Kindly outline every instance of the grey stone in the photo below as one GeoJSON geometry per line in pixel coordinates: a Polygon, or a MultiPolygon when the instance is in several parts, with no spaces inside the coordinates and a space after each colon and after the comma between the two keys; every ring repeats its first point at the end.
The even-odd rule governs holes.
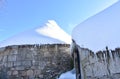
{"type": "Polygon", "coordinates": [[[27,76],[33,76],[33,70],[28,70],[27,72],[27,76]]]}
{"type": "Polygon", "coordinates": [[[22,62],[20,61],[17,61],[13,62],[14,66],[22,66],[22,62]]]}
{"type": "Polygon", "coordinates": [[[68,46],[66,46],[62,44],[50,44],[52,45],[47,44],[45,45],[22,45],[10,46],[6,47],[2,50],[0,50],[0,71],[2,68],[2,66],[4,66],[5,72],[2,72],[3,75],[7,75],[3,79],[9,78],[7,79],[36,79],[34,78],[41,79],[50,79],[54,77],[54,78],[62,72],[64,72],[71,69],[70,64],[71,57],[69,53],[67,52],[70,52],[69,44],[68,46]]]}
{"type": "Polygon", "coordinates": [[[12,71],[8,71],[7,73],[8,75],[12,75],[12,71]]]}
{"type": "Polygon", "coordinates": [[[9,61],[7,63],[7,67],[13,67],[13,62],[9,61]]]}
{"type": "Polygon", "coordinates": [[[8,55],[8,61],[16,61],[17,56],[15,55],[8,55]]]}
{"type": "Polygon", "coordinates": [[[25,67],[23,66],[19,66],[14,68],[19,71],[20,70],[25,70],[25,67]]]}
{"type": "Polygon", "coordinates": [[[12,75],[18,75],[18,71],[13,71],[12,75]]]}
{"type": "Polygon", "coordinates": [[[27,67],[32,66],[32,61],[26,61],[26,60],[22,62],[22,66],[23,66],[27,67]]]}

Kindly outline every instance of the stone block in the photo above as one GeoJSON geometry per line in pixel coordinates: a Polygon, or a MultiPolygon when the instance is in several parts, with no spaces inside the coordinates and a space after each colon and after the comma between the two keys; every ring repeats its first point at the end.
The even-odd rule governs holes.
{"type": "Polygon", "coordinates": [[[39,67],[35,66],[31,66],[31,69],[37,69],[39,67]]]}
{"type": "Polygon", "coordinates": [[[18,71],[13,71],[12,75],[18,75],[18,71]]]}
{"type": "Polygon", "coordinates": [[[35,79],[34,76],[29,76],[29,79],[35,79]]]}
{"type": "Polygon", "coordinates": [[[23,66],[27,67],[32,66],[32,61],[22,61],[22,66],[23,66]]]}
{"type": "Polygon", "coordinates": [[[27,70],[27,76],[32,76],[33,74],[33,70],[27,70]]]}
{"type": "Polygon", "coordinates": [[[21,71],[21,76],[27,76],[27,72],[25,71],[21,71]]]}
{"type": "Polygon", "coordinates": [[[11,67],[13,68],[10,68],[11,71],[15,70],[15,68],[11,67]]]}
{"type": "Polygon", "coordinates": [[[8,57],[8,61],[16,61],[17,56],[15,55],[9,55],[8,57]]]}
{"type": "Polygon", "coordinates": [[[15,47],[16,46],[12,46],[11,50],[12,49],[10,52],[10,55],[18,54],[18,50],[17,46],[15,47]]]}
{"type": "Polygon", "coordinates": [[[41,61],[45,58],[43,57],[39,54],[37,55],[35,55],[34,58],[36,61],[41,61]]]}
{"type": "Polygon", "coordinates": [[[9,62],[11,61],[7,62],[7,67],[13,67],[13,62],[9,62]]]}
{"type": "Polygon", "coordinates": [[[21,54],[17,54],[17,61],[21,61],[25,59],[24,55],[22,56],[21,54]]]}
{"type": "Polygon", "coordinates": [[[40,75],[41,74],[41,70],[34,70],[34,75],[40,75]]]}
{"type": "Polygon", "coordinates": [[[5,62],[5,63],[0,64],[3,66],[3,64],[6,68],[8,65],[9,64],[5,62]]]}
{"type": "Polygon", "coordinates": [[[38,78],[43,79],[43,75],[42,74],[38,76],[40,77],[38,78]]]}
{"type": "Polygon", "coordinates": [[[12,75],[12,71],[8,71],[7,73],[8,75],[12,75]]]}
{"type": "Polygon", "coordinates": [[[16,61],[12,64],[15,66],[21,66],[22,64],[22,62],[20,61],[16,61]]]}
{"type": "Polygon", "coordinates": [[[17,70],[24,70],[26,68],[23,66],[19,66],[14,68],[17,70]]]}
{"type": "Polygon", "coordinates": [[[3,56],[0,56],[0,62],[2,62],[3,56]]]}
{"type": "Polygon", "coordinates": [[[3,56],[2,61],[2,62],[6,62],[7,60],[7,56],[3,56]]]}
{"type": "Polygon", "coordinates": [[[25,60],[33,60],[33,57],[31,53],[27,53],[26,55],[25,53],[25,60]]]}
{"type": "Polygon", "coordinates": [[[33,65],[38,66],[39,66],[39,61],[35,61],[33,65]]]}

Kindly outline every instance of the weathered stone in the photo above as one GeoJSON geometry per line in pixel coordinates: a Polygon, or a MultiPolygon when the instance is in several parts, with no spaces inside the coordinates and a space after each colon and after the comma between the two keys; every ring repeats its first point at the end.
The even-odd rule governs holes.
{"type": "Polygon", "coordinates": [[[44,57],[48,57],[52,55],[48,52],[45,52],[44,55],[44,57]]]}
{"type": "Polygon", "coordinates": [[[0,56],[0,62],[2,62],[3,56],[0,56]]]}
{"type": "Polygon", "coordinates": [[[23,64],[21,65],[27,67],[25,66],[29,67],[27,66],[32,66],[32,61],[24,61],[21,63],[23,64]]]}
{"type": "Polygon", "coordinates": [[[18,75],[18,71],[13,71],[12,75],[18,75]]]}
{"type": "Polygon", "coordinates": [[[33,70],[28,70],[27,72],[27,76],[32,76],[33,74],[33,70]]]}
{"type": "Polygon", "coordinates": [[[39,66],[39,61],[37,61],[35,62],[34,63],[35,66],[39,66]]]}
{"type": "Polygon", "coordinates": [[[0,70],[3,70],[2,72],[7,77],[8,74],[8,79],[49,79],[54,78],[61,73],[71,69],[69,60],[71,60],[71,57],[69,53],[69,46],[70,45],[66,46],[62,44],[55,44],[51,45],[48,44],[44,45],[23,45],[13,46],[5,47],[4,49],[0,50],[0,70]],[[4,68],[2,68],[3,66],[4,68]],[[6,69],[4,70],[2,69],[6,69]],[[53,74],[54,73],[56,74],[53,74]]]}
{"type": "Polygon", "coordinates": [[[31,55],[30,53],[26,53],[25,56],[25,60],[33,60],[33,56],[31,52],[31,55]]]}
{"type": "Polygon", "coordinates": [[[31,66],[31,69],[35,70],[33,69],[38,69],[38,66],[31,66]]]}
{"type": "MultiPolygon", "coordinates": [[[[91,50],[83,48],[80,47],[76,45],[78,49],[78,51],[73,52],[74,54],[77,53],[80,58],[78,59],[79,58],[75,58],[78,60],[81,65],[80,64],[78,68],[76,64],[76,69],[79,70],[80,70],[82,79],[87,79],[85,78],[92,79],[115,79],[114,75],[112,74],[120,73],[120,68],[117,67],[120,66],[120,61],[119,63],[120,59],[119,56],[115,56],[119,53],[117,52],[119,51],[112,50],[112,52],[109,52],[111,51],[107,49],[102,51],[98,51],[97,53],[93,53],[91,57],[91,50]],[[117,54],[112,54],[114,53],[118,53],[117,54]],[[111,55],[115,55],[113,56],[111,55]],[[78,69],[79,68],[81,69],[78,69]]],[[[74,58],[74,62],[76,61],[74,58]]],[[[76,73],[78,73],[78,72],[77,70],[76,73]]],[[[80,74],[76,74],[78,75],[80,74]]],[[[118,77],[116,78],[118,79],[118,77]]]]}
{"type": "Polygon", "coordinates": [[[36,76],[40,74],[41,74],[41,70],[34,70],[34,75],[36,76]]]}
{"type": "Polygon", "coordinates": [[[12,75],[12,71],[8,71],[7,73],[8,75],[12,75]]]}
{"type": "Polygon", "coordinates": [[[8,61],[16,61],[16,55],[9,55],[8,57],[8,61]]]}
{"type": "Polygon", "coordinates": [[[5,56],[7,55],[3,56],[3,58],[1,62],[6,62],[7,60],[7,56],[5,56]]]}
{"type": "Polygon", "coordinates": [[[14,68],[19,71],[20,70],[25,70],[25,67],[23,66],[19,66],[14,68]]]}
{"type": "Polygon", "coordinates": [[[9,55],[14,55],[18,54],[18,50],[16,45],[15,49],[13,45],[12,48],[10,49],[12,49],[9,53],[9,55]]]}
{"type": "Polygon", "coordinates": [[[27,78],[31,79],[34,79],[34,76],[30,76],[27,78]]]}
{"type": "Polygon", "coordinates": [[[14,66],[21,66],[22,64],[22,62],[20,61],[16,61],[12,64],[14,64],[14,66]]]}
{"type": "Polygon", "coordinates": [[[25,71],[21,71],[21,76],[27,76],[27,72],[25,71]]]}
{"type": "Polygon", "coordinates": [[[10,70],[12,70],[10,71],[16,70],[16,69],[12,67],[10,70]]]}
{"type": "Polygon", "coordinates": [[[39,54],[34,56],[35,61],[40,61],[44,59],[44,57],[39,54]]]}
{"type": "Polygon", "coordinates": [[[7,63],[7,67],[13,67],[13,62],[8,61],[7,63]]]}
{"type": "Polygon", "coordinates": [[[9,63],[6,62],[2,63],[2,67],[4,63],[5,68],[6,67],[9,67],[7,66],[8,64],[9,63]]]}
{"type": "Polygon", "coordinates": [[[17,61],[23,61],[24,59],[24,55],[23,55],[19,53],[17,55],[17,61]]]}
{"type": "Polygon", "coordinates": [[[43,79],[44,78],[42,74],[38,76],[40,77],[39,78],[43,79]]]}

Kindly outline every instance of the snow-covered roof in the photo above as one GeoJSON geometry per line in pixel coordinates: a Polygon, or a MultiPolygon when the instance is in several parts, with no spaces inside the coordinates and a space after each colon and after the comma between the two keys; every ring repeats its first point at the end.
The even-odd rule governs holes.
{"type": "Polygon", "coordinates": [[[72,37],[76,42],[79,46],[91,49],[91,50],[96,51],[100,50],[105,49],[106,46],[108,46],[108,48],[114,49],[112,48],[119,47],[120,45],[120,34],[119,36],[120,28],[120,1],[117,2],[117,3],[111,6],[103,11],[88,19],[82,23],[81,23],[77,26],[75,27],[72,33],[72,37]]]}
{"type": "Polygon", "coordinates": [[[49,20],[45,25],[37,28],[26,31],[10,38],[1,42],[0,43],[0,47],[4,47],[10,45],[17,45],[32,44],[59,44],[57,43],[64,44],[62,43],[70,44],[71,42],[71,36],[69,35],[60,28],[55,21],[51,20],[49,20]]]}

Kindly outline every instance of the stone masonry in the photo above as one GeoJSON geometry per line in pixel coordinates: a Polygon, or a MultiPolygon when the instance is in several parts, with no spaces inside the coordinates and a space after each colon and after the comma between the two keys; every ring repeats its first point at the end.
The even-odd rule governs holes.
{"type": "Polygon", "coordinates": [[[70,45],[66,44],[47,44],[45,45],[19,45],[9,46],[1,48],[0,49],[0,79],[54,79],[56,78],[62,73],[72,69],[73,65],[72,59],[70,55],[70,45]]]}
{"type": "Polygon", "coordinates": [[[104,49],[106,50],[99,51],[95,53],[90,50],[86,48],[82,48],[78,46],[79,50],[79,52],[81,60],[81,67],[82,73],[84,77],[84,79],[120,79],[120,48],[115,48],[114,50],[108,49],[104,49]]]}

